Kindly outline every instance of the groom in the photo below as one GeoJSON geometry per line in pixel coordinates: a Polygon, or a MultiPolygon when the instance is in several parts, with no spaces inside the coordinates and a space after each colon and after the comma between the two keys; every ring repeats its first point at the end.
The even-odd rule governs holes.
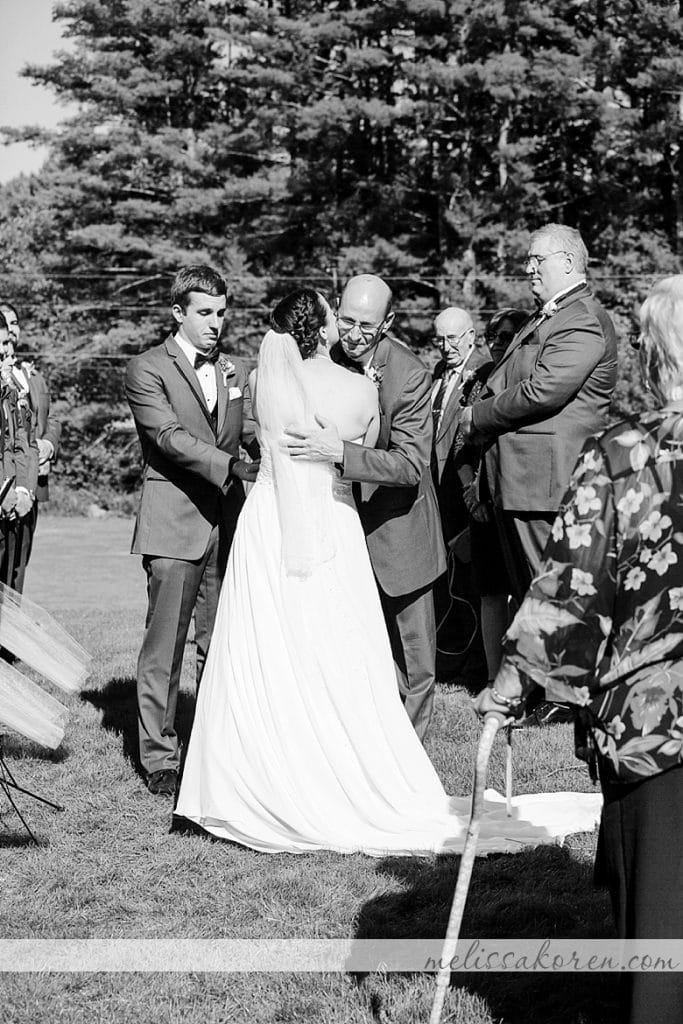
{"type": "Polygon", "coordinates": [[[141,443],[144,464],[142,492],[131,552],[141,554],[147,578],[148,606],[145,632],[138,662],[137,683],[140,755],[150,793],[172,797],[177,783],[179,756],[175,717],[184,645],[194,609],[198,683],[211,637],[229,547],[244,496],[243,482],[255,479],[259,466],[239,459],[239,441],[252,442],[254,431],[247,388],[247,373],[242,363],[219,352],[218,344],[228,305],[226,281],[208,265],[189,265],[177,272],[171,291],[171,307],[177,330],[163,342],[130,360],[124,384],[141,443]]]}
{"type": "Polygon", "coordinates": [[[367,375],[379,389],[380,433],[374,448],[341,441],[335,426],[317,417],[322,429],[290,431],[289,450],[293,457],[336,464],[343,478],[360,483],[359,513],[366,535],[372,565],[377,579],[401,694],[408,714],[420,739],[424,739],[433,709],[435,677],[436,636],[432,590],[434,582],[446,569],[439,517],[430,471],[432,437],[431,376],[418,358],[404,345],[386,335],[394,319],[391,291],[384,281],[371,274],[353,277],[343,290],[338,312],[341,352],[336,359],[367,375]]]}

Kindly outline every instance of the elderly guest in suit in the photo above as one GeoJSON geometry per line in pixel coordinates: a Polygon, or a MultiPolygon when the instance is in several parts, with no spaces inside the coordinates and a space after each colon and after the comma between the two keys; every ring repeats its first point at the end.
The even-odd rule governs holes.
{"type": "Polygon", "coordinates": [[[434,320],[435,341],[442,356],[435,369],[432,396],[433,439],[431,468],[438,504],[444,541],[448,550],[449,571],[436,582],[434,592],[437,626],[437,664],[440,675],[478,682],[484,678],[484,659],[478,602],[473,586],[469,553],[468,511],[464,503],[462,486],[456,472],[455,443],[461,417],[483,358],[476,344],[476,331],[470,314],[460,307],[447,307],[434,320]]]}
{"type": "Polygon", "coordinates": [[[516,335],[496,369],[489,376],[486,396],[462,414],[462,432],[489,445],[486,454],[487,478],[505,540],[505,552],[515,597],[520,601],[538,569],[555,515],[577,456],[586,438],[605,428],[616,379],[616,337],[610,317],[592,295],[586,281],[588,255],[578,230],[562,225],[549,223],[532,234],[525,268],[539,309],[516,335]]]}
{"type": "Polygon", "coordinates": [[[222,277],[209,266],[193,265],[180,269],[172,285],[171,300],[176,331],[163,342],[130,360],[124,385],[140,439],[144,463],[143,487],[131,551],[141,555],[148,582],[148,613],[137,673],[140,757],[151,793],[168,796],[175,792],[179,762],[178,740],[174,722],[184,647],[191,617],[194,609],[198,683],[210,641],[229,546],[244,496],[243,482],[254,480],[259,466],[239,459],[239,445],[253,440],[246,370],[240,361],[219,352],[218,344],[228,305],[227,286],[222,277]]]}
{"type": "MultiPolygon", "coordinates": [[[[580,731],[577,753],[597,766],[604,797],[599,863],[609,882],[619,937],[629,939],[681,939],[683,921],[683,502],[683,274],[659,281],[641,308],[640,356],[642,373],[658,407],[618,424],[586,443],[558,512],[539,573],[506,636],[503,663],[493,685],[477,699],[480,714],[519,714],[534,687],[544,687],[549,698],[572,703],[580,731]]],[[[625,973],[624,1003],[619,1019],[627,1024],[678,1024],[683,1018],[683,973],[625,973]]]]}
{"type": "Polygon", "coordinates": [[[373,275],[360,275],[349,280],[342,294],[338,312],[341,353],[338,358],[369,377],[378,388],[381,420],[379,435],[374,448],[342,441],[335,427],[319,419],[322,429],[293,432],[288,445],[291,455],[336,464],[342,478],[360,483],[359,511],[380,593],[397,672],[398,682],[407,712],[420,739],[424,739],[431,717],[434,697],[436,642],[432,586],[445,569],[445,556],[430,467],[432,437],[431,378],[423,363],[405,346],[386,335],[394,319],[391,291],[384,281],[373,275]]]}
{"type": "Polygon", "coordinates": [[[434,322],[435,340],[441,354],[441,359],[435,370],[432,392],[433,443],[432,470],[445,540],[447,545],[466,524],[466,515],[452,457],[452,449],[463,408],[463,385],[473,377],[473,367],[481,363],[481,358],[475,354],[476,331],[470,314],[462,308],[449,307],[438,314],[434,322]]]}

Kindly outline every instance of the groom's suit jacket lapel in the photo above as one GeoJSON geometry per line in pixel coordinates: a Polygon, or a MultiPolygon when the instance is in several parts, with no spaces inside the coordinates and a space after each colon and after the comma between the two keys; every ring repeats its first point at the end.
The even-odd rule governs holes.
{"type": "Polygon", "coordinates": [[[173,361],[178,372],[185,378],[205,417],[212,430],[219,436],[225,421],[229,398],[229,388],[223,380],[222,372],[217,362],[213,368],[216,376],[217,388],[217,421],[215,427],[207,405],[205,397],[194,368],[189,362],[184,353],[173,336],[169,336],[165,343],[167,352],[173,361]]]}

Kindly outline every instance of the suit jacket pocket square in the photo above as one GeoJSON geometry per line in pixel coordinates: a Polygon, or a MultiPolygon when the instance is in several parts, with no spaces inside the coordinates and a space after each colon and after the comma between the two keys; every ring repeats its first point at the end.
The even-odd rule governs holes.
{"type": "Polygon", "coordinates": [[[242,392],[240,388],[236,386],[231,386],[229,390],[228,396],[230,400],[242,397],[242,392]]]}

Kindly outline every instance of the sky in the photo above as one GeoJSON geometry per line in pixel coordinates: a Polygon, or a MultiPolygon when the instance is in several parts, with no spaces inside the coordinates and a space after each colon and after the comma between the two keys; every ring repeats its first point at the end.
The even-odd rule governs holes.
{"type": "MultiPolygon", "coordinates": [[[[50,90],[33,85],[18,74],[27,62],[49,63],[55,50],[68,47],[69,43],[60,39],[61,26],[52,22],[53,0],[0,0],[0,126],[40,125],[54,128],[67,114],[65,107],[58,102],[50,90]]],[[[5,182],[21,172],[29,173],[39,169],[47,154],[43,148],[35,149],[23,143],[0,147],[0,183],[5,182]]]]}

